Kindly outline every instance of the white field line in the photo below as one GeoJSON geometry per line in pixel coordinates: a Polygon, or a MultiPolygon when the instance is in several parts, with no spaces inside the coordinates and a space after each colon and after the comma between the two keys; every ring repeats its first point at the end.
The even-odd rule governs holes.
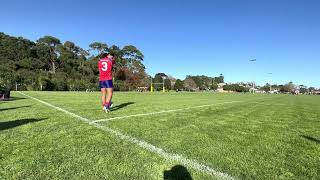
{"type": "MultiPolygon", "coordinates": [[[[148,116],[165,113],[168,113],[182,111],[193,109],[197,109],[198,108],[214,106],[219,105],[235,103],[242,102],[249,102],[253,100],[248,100],[250,101],[232,101],[219,103],[203,105],[198,106],[194,106],[186,108],[175,109],[171,110],[164,110],[156,112],[144,113],[140,114],[136,114],[124,116],[115,117],[111,118],[95,120],[93,122],[97,123],[98,122],[104,122],[117,120],[121,119],[125,119],[135,117],[148,116]]],[[[267,98],[257,98],[259,99],[254,99],[254,101],[262,99],[269,99],[267,98]]],[[[252,102],[255,103],[260,103],[258,102],[252,102]]]]}
{"type": "Polygon", "coordinates": [[[93,122],[97,123],[98,122],[102,122],[116,120],[129,118],[134,117],[146,116],[159,114],[166,113],[176,112],[180,111],[184,111],[186,110],[199,108],[206,107],[214,106],[219,105],[235,103],[240,102],[244,102],[242,101],[231,101],[227,102],[211,104],[196,106],[192,106],[192,107],[176,109],[170,110],[166,110],[155,112],[146,113],[140,114],[135,114],[126,116],[122,116],[110,118],[104,119],[94,120],[93,122]]]}
{"type": "Polygon", "coordinates": [[[142,148],[151,152],[159,155],[169,161],[175,161],[181,163],[181,164],[199,171],[207,174],[213,176],[223,179],[234,179],[234,178],[227,174],[222,172],[220,172],[210,167],[195,160],[189,159],[183,156],[183,155],[167,152],[161,148],[155,146],[147,142],[130,136],[122,133],[120,131],[109,128],[110,127],[103,126],[92,121],[88,119],[75,114],[59,107],[55,106],[51,104],[18,91],[21,94],[34,100],[53,108],[57,110],[65,113],[71,116],[87,123],[93,126],[111,134],[122,140],[135,144],[142,148]]]}
{"type": "Polygon", "coordinates": [[[251,102],[254,104],[258,104],[271,106],[275,105],[274,106],[278,105],[276,106],[285,106],[288,104],[278,103],[270,103],[256,102],[251,102]]]}

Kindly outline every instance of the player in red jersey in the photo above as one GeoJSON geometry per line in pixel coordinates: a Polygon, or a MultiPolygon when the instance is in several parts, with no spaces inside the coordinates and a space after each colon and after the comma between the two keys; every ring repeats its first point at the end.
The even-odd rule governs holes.
{"type": "Polygon", "coordinates": [[[101,98],[104,112],[110,112],[110,109],[112,105],[111,101],[113,93],[113,86],[112,67],[115,63],[114,57],[113,54],[109,53],[105,53],[101,55],[101,58],[98,63],[98,67],[100,75],[99,78],[99,86],[101,90],[101,98]]]}

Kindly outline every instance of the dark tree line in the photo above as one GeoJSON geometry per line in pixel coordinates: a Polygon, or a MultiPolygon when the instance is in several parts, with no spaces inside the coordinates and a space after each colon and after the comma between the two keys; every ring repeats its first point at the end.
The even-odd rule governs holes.
{"type": "Polygon", "coordinates": [[[99,59],[99,54],[106,52],[111,52],[115,54],[116,64],[114,68],[115,90],[133,90],[139,86],[145,86],[147,76],[143,62],[144,56],[141,51],[132,45],[128,45],[121,48],[115,45],[108,46],[106,43],[94,42],[89,45],[90,49],[86,50],[78,46],[71,41],[61,42],[58,38],[50,36],[46,36],[39,38],[36,42],[20,37],[15,37],[0,33],[0,89],[5,90],[15,89],[16,84],[20,90],[44,90],[49,91],[53,90],[70,91],[97,90],[98,74],[97,63],[99,59]]]}
{"type": "Polygon", "coordinates": [[[242,86],[238,84],[228,84],[223,86],[223,90],[227,91],[240,92],[249,92],[249,88],[242,86]]]}

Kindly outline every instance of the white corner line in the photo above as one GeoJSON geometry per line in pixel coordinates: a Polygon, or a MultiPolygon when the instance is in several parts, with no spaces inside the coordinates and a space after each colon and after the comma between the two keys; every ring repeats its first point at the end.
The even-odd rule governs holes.
{"type": "Polygon", "coordinates": [[[219,105],[228,104],[240,102],[244,102],[242,101],[228,101],[230,102],[217,103],[213,104],[209,104],[197,106],[187,107],[189,108],[183,108],[171,110],[164,110],[156,112],[145,113],[141,114],[135,114],[126,116],[122,116],[110,118],[104,119],[95,120],[93,121],[94,123],[101,122],[111,121],[116,120],[129,118],[133,117],[137,117],[153,115],[167,113],[182,111],[188,110],[191,109],[195,109],[205,107],[207,107],[219,105]]]}
{"type": "Polygon", "coordinates": [[[180,163],[188,167],[207,174],[213,176],[223,179],[224,179],[230,180],[235,179],[226,173],[220,172],[206,165],[195,160],[189,159],[187,158],[182,155],[168,152],[147,142],[125,134],[117,130],[112,129],[108,127],[98,124],[86,118],[80,116],[61,108],[41,100],[28,95],[19,91],[16,91],[19,93],[34,100],[53,108],[57,110],[65,113],[71,116],[87,123],[95,127],[111,134],[122,140],[135,144],[142,148],[158,155],[169,161],[175,161],[180,163]]]}

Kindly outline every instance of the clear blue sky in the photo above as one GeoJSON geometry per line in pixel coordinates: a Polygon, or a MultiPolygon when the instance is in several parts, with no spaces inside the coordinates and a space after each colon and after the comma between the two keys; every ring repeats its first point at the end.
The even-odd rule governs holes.
{"type": "Polygon", "coordinates": [[[281,83],[292,81],[297,84],[320,87],[320,0],[267,0],[263,1],[255,0],[191,0],[112,0],[28,0],[5,0],[1,2],[0,21],[0,31],[16,36],[21,36],[34,40],[45,35],[54,35],[63,41],[70,40],[86,49],[92,41],[105,42],[109,45],[114,44],[121,46],[128,44],[132,44],[136,46],[144,53],[147,72],[152,75],[158,72],[163,72],[183,79],[187,74],[215,76],[223,72],[227,82],[252,81],[262,84],[266,82],[281,83]],[[249,59],[257,59],[256,63],[250,63],[249,59]]]}

